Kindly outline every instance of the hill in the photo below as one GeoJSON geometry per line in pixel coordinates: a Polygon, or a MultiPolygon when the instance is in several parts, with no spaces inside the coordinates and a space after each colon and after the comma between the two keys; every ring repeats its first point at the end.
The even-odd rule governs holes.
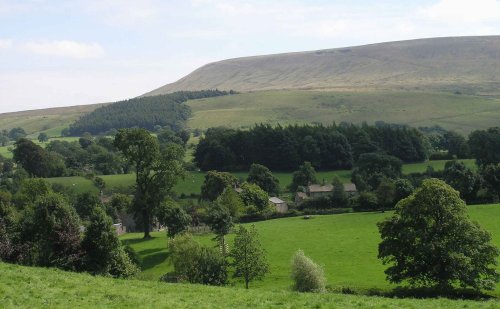
{"type": "Polygon", "coordinates": [[[275,89],[369,89],[416,90],[420,89],[477,94],[485,93],[492,94],[500,94],[500,76],[496,73],[500,63],[500,36],[480,36],[476,37],[455,37],[423,39],[383,43],[352,47],[303,52],[248,57],[225,60],[208,64],[198,69],[174,83],[166,85],[144,95],[157,95],[182,90],[198,90],[209,89],[232,90],[248,92],[275,89]]]}
{"type": "Polygon", "coordinates": [[[432,93],[413,91],[348,91],[340,92],[318,91],[282,90],[265,91],[239,94],[229,96],[188,101],[193,113],[192,117],[188,121],[188,127],[205,129],[217,126],[225,126],[235,128],[252,126],[257,123],[279,124],[283,125],[301,123],[322,123],[327,125],[333,123],[350,122],[358,124],[365,122],[372,124],[378,121],[384,121],[388,123],[407,124],[413,127],[439,125],[448,130],[454,130],[462,134],[467,134],[474,130],[497,126],[500,115],[500,99],[468,95],[462,95],[436,92],[432,93]]]}
{"type": "Polygon", "coordinates": [[[322,294],[294,293],[287,291],[278,292],[247,290],[232,288],[211,287],[199,285],[169,284],[157,282],[149,282],[134,280],[122,280],[100,277],[95,277],[85,274],[71,273],[50,269],[25,267],[0,263],[0,307],[5,308],[164,308],[266,308],[274,307],[287,308],[420,308],[462,308],[466,307],[483,308],[491,308],[498,305],[498,301],[494,300],[480,302],[472,301],[441,299],[400,299],[334,294],[326,293],[322,294]]]}
{"type": "Polygon", "coordinates": [[[63,107],[24,111],[0,114],[0,130],[8,130],[17,127],[21,127],[29,134],[41,132],[45,132],[50,136],[61,136],[61,130],[69,126],[70,124],[84,115],[106,104],[92,104],[90,105],[86,105],[63,107]]]}

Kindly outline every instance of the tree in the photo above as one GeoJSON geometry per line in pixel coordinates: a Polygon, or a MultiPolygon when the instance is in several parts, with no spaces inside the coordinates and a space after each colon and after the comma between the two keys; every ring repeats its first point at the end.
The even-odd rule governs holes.
{"type": "Polygon", "coordinates": [[[167,237],[172,238],[187,231],[189,226],[191,223],[191,218],[175,201],[168,199],[162,203],[158,209],[157,218],[158,216],[159,223],[167,227],[167,237]]]}
{"type": "Polygon", "coordinates": [[[137,216],[139,216],[143,225],[144,238],[150,238],[151,224],[155,211],[170,192],[178,179],[184,175],[183,164],[182,166],[184,151],[180,146],[171,144],[166,147],[160,152],[157,139],[146,130],[142,129],[121,129],[115,137],[114,146],[121,151],[130,164],[134,166],[136,175],[134,205],[134,210],[137,216]]]}
{"type": "Polygon", "coordinates": [[[266,167],[262,165],[258,164],[252,164],[250,168],[249,174],[247,180],[247,182],[256,184],[257,185],[269,194],[279,194],[279,180],[273,176],[272,172],[266,167]]]}
{"type": "Polygon", "coordinates": [[[394,206],[395,190],[395,184],[390,180],[386,178],[384,178],[380,183],[376,191],[377,201],[378,204],[382,211],[383,213],[387,208],[391,208],[394,206]]]}
{"type": "Polygon", "coordinates": [[[54,177],[63,176],[65,169],[65,164],[61,157],[54,153],[51,153],[29,140],[24,138],[19,138],[15,144],[15,148],[13,151],[13,158],[16,163],[21,164],[26,171],[32,176],[39,177],[54,177]]]}
{"type": "Polygon", "coordinates": [[[81,269],[81,263],[82,253],[80,243],[80,234],[78,217],[75,212],[67,203],[64,197],[56,193],[48,192],[43,195],[38,196],[33,204],[27,206],[20,223],[20,236],[19,243],[28,247],[27,254],[21,254],[20,258],[25,264],[37,266],[54,267],[75,271],[81,269]]]}
{"type": "Polygon", "coordinates": [[[494,127],[487,130],[481,130],[473,131],[469,136],[469,145],[472,156],[476,161],[479,166],[484,166],[490,164],[495,164],[500,163],[500,127],[494,127]]]}
{"type": "Polygon", "coordinates": [[[195,283],[213,285],[224,285],[227,281],[227,263],[225,257],[214,249],[198,244],[189,234],[177,236],[169,242],[170,260],[174,267],[174,275],[182,281],[187,281],[191,283],[195,283]]]}
{"type": "Polygon", "coordinates": [[[99,274],[110,275],[117,278],[129,277],[137,273],[138,269],[132,262],[122,247],[112,224],[111,218],[107,216],[102,208],[94,208],[90,216],[90,223],[86,228],[84,237],[82,241],[82,246],[85,251],[85,269],[94,274],[99,274]]]}
{"type": "Polygon", "coordinates": [[[215,238],[218,242],[222,253],[225,257],[227,250],[227,246],[225,241],[225,237],[230,231],[234,224],[229,209],[223,205],[216,203],[210,208],[207,219],[207,223],[210,227],[212,231],[216,234],[216,238],[215,238]]]}
{"type": "Polygon", "coordinates": [[[21,138],[23,138],[27,135],[24,129],[23,129],[19,127],[15,127],[17,128],[13,128],[9,131],[8,136],[11,140],[16,141],[21,138]]]}
{"type": "Polygon", "coordinates": [[[254,225],[249,230],[240,225],[234,240],[234,247],[231,252],[231,255],[234,260],[233,265],[235,268],[234,277],[240,278],[244,279],[246,289],[248,289],[250,282],[257,279],[262,279],[269,271],[269,266],[266,259],[265,252],[262,248],[258,239],[258,235],[254,225]]]}
{"type": "Polygon", "coordinates": [[[229,212],[234,221],[238,221],[244,210],[245,205],[240,196],[233,188],[227,187],[217,199],[216,203],[222,207],[228,209],[229,212]]]}
{"type": "Polygon", "coordinates": [[[452,187],[456,190],[460,192],[460,196],[468,202],[475,200],[476,194],[480,187],[480,179],[478,175],[473,171],[469,168],[467,168],[463,162],[459,162],[454,160],[446,162],[443,174],[443,180],[452,187]]]}
{"type": "Polygon", "coordinates": [[[253,212],[261,214],[264,214],[268,212],[269,204],[269,195],[257,185],[249,183],[244,183],[241,187],[242,190],[240,194],[241,199],[247,208],[247,212],[251,213],[253,212]]]}
{"type": "Polygon", "coordinates": [[[356,163],[352,173],[351,179],[353,183],[355,183],[357,188],[362,191],[367,190],[376,190],[383,178],[396,179],[402,176],[402,161],[396,157],[375,153],[367,153],[361,155],[356,163]]]}
{"type": "Polygon", "coordinates": [[[95,208],[99,208],[104,209],[99,197],[97,195],[87,191],[82,193],[78,194],[74,203],[74,207],[79,216],[81,220],[88,221],[92,213],[95,208]]]}
{"type": "Polygon", "coordinates": [[[205,176],[204,182],[201,188],[201,200],[213,201],[217,199],[227,187],[233,188],[238,182],[236,177],[229,173],[225,172],[209,171],[205,176]]]}
{"type": "Polygon", "coordinates": [[[449,156],[459,159],[466,158],[470,155],[469,151],[469,147],[465,138],[461,135],[457,133],[451,131],[447,131],[444,135],[445,143],[445,147],[448,151],[449,156]]]}
{"type": "Polygon", "coordinates": [[[43,132],[41,132],[38,136],[38,140],[40,143],[44,143],[48,141],[49,139],[47,134],[43,132]]]}
{"type": "Polygon", "coordinates": [[[333,207],[337,208],[341,208],[348,207],[349,201],[343,184],[337,176],[335,176],[332,181],[333,189],[333,191],[331,197],[330,197],[333,207]]]}
{"type": "Polygon", "coordinates": [[[293,174],[292,184],[290,186],[291,191],[297,191],[298,187],[301,186],[307,186],[309,185],[317,182],[316,177],[316,172],[314,168],[311,164],[310,162],[304,162],[304,164],[299,167],[299,170],[295,171],[293,174]]]}
{"type": "Polygon", "coordinates": [[[292,278],[294,282],[293,289],[300,292],[322,292],[325,290],[326,280],[322,267],[315,263],[313,260],[306,256],[302,250],[298,250],[294,255],[292,261],[292,278]]]}
{"type": "Polygon", "coordinates": [[[398,178],[394,183],[395,187],[395,193],[394,202],[396,203],[412,194],[414,190],[414,188],[411,182],[407,179],[402,178],[398,178]]]}
{"type": "Polygon", "coordinates": [[[406,280],[413,285],[424,286],[433,285],[442,291],[448,290],[456,284],[462,287],[471,287],[477,289],[493,289],[499,278],[496,268],[496,259],[499,253],[498,249],[490,243],[491,236],[468,217],[465,203],[461,200],[459,194],[443,181],[435,179],[427,179],[412,195],[398,203],[394,215],[377,224],[382,240],[380,244],[378,257],[386,264],[392,264],[385,272],[390,282],[399,283],[406,280]]]}
{"type": "Polygon", "coordinates": [[[498,164],[491,164],[487,165],[481,170],[481,174],[485,182],[486,186],[492,193],[496,194],[496,200],[497,202],[500,198],[500,163],[498,164]]]}

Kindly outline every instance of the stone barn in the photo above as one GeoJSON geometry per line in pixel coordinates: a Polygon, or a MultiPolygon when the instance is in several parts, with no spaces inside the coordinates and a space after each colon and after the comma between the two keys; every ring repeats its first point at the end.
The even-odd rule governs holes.
{"type": "Polygon", "coordinates": [[[276,207],[276,211],[279,213],[286,213],[288,210],[288,206],[286,202],[282,200],[277,197],[272,197],[268,200],[276,207]]]}

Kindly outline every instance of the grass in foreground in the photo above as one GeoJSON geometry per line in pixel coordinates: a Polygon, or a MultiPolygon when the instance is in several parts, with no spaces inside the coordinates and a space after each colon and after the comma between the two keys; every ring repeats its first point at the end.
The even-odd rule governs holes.
{"type": "Polygon", "coordinates": [[[277,291],[247,290],[236,288],[222,287],[212,287],[197,285],[171,284],[130,280],[122,280],[72,273],[49,269],[26,267],[0,263],[0,307],[5,308],[256,308],[269,307],[292,308],[497,308],[500,304],[497,300],[480,301],[437,299],[398,299],[375,297],[334,294],[303,294],[286,291],[277,291]]]}
{"type": "MultiPolygon", "coordinates": [[[[323,265],[329,286],[335,290],[347,287],[355,290],[366,291],[373,289],[383,291],[388,291],[396,286],[386,282],[384,272],[385,266],[377,259],[378,247],[380,239],[376,224],[391,213],[354,213],[337,215],[317,216],[309,220],[305,220],[300,217],[278,219],[259,222],[254,223],[259,233],[262,244],[267,253],[268,260],[271,268],[271,273],[262,281],[251,283],[251,288],[269,290],[286,289],[291,286],[290,271],[290,263],[293,253],[300,248],[317,263],[323,265]]],[[[123,242],[132,246],[141,257],[143,264],[143,271],[140,275],[141,279],[157,281],[159,277],[172,269],[168,261],[167,241],[165,232],[155,232],[151,240],[142,240],[142,233],[131,233],[120,237],[123,242]]],[[[469,206],[469,215],[484,228],[492,234],[494,244],[500,247],[500,227],[497,219],[500,215],[500,204],[469,206]]],[[[202,243],[214,245],[212,234],[195,236],[202,243]]],[[[500,284],[496,290],[489,292],[500,297],[500,284]]],[[[228,243],[232,245],[234,235],[228,235],[228,243]]],[[[242,287],[242,282],[236,284],[242,287]]]]}

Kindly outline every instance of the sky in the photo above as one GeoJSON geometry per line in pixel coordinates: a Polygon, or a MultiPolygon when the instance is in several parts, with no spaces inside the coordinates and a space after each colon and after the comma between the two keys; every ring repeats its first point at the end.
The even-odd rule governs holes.
{"type": "Polygon", "coordinates": [[[323,49],[409,39],[447,36],[500,35],[500,0],[422,0],[418,1],[390,0],[367,1],[303,0],[248,1],[242,0],[64,0],[0,0],[0,113],[23,110],[116,101],[137,96],[183,77],[199,67],[210,62],[231,58],[264,54],[323,49]]]}

